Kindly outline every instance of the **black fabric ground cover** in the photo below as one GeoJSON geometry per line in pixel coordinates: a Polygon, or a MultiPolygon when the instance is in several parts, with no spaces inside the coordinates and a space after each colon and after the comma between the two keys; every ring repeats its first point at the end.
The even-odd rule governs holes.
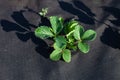
{"type": "Polygon", "coordinates": [[[0,80],[120,80],[120,1],[118,0],[1,0],[0,3],[0,80]],[[37,26],[42,25],[49,25],[49,24],[48,20],[43,18],[39,16],[38,12],[43,8],[45,8],[46,7],[50,8],[49,9],[47,17],[48,16],[55,15],[64,17],[67,20],[73,18],[78,19],[81,24],[85,26],[85,29],[92,29],[96,30],[97,34],[97,37],[95,41],[88,43],[91,47],[91,49],[89,53],[88,54],[84,54],[80,52],[73,52],[72,60],[69,64],[64,62],[61,60],[57,62],[54,62],[49,59],[49,55],[52,50],[52,49],[47,46],[46,42],[51,43],[52,42],[46,41],[48,40],[44,41],[35,37],[33,32],[37,26]]]}

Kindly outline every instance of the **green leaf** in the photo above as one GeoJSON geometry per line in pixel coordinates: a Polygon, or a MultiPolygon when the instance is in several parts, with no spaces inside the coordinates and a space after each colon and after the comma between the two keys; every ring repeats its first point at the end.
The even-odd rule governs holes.
{"type": "Polygon", "coordinates": [[[52,29],[46,26],[40,26],[42,27],[38,27],[35,31],[35,36],[36,36],[42,39],[45,39],[49,37],[53,37],[54,36],[52,32],[49,30],[52,29]]]}
{"type": "Polygon", "coordinates": [[[55,38],[54,48],[57,49],[59,48],[62,49],[66,48],[67,43],[66,38],[63,37],[63,36],[59,36],[55,38]]]}
{"type": "Polygon", "coordinates": [[[64,32],[67,34],[75,29],[75,26],[79,25],[78,24],[78,22],[74,20],[72,20],[68,22],[65,24],[65,27],[64,32]]]}
{"type": "Polygon", "coordinates": [[[73,50],[76,51],[77,47],[74,45],[75,41],[75,39],[73,35],[74,31],[74,30],[70,32],[66,35],[67,41],[67,46],[68,48],[73,50]]]}
{"type": "Polygon", "coordinates": [[[54,49],[61,49],[57,46],[56,42],[53,44],[54,49]]]}
{"type": "Polygon", "coordinates": [[[65,62],[69,63],[71,60],[71,53],[69,49],[66,49],[62,51],[62,56],[65,62]]]}
{"type": "Polygon", "coordinates": [[[73,41],[75,40],[73,36],[74,30],[70,32],[66,35],[68,42],[69,43],[75,42],[73,41]]]}
{"type": "Polygon", "coordinates": [[[68,49],[76,51],[77,50],[77,46],[72,43],[69,43],[67,44],[68,46],[67,45],[68,49]]]}
{"type": "Polygon", "coordinates": [[[69,22],[70,30],[73,30],[75,27],[76,26],[78,25],[78,22],[74,20],[72,20],[69,22]]]}
{"type": "Polygon", "coordinates": [[[81,36],[83,35],[84,30],[82,26],[79,25],[75,27],[75,29],[74,34],[73,34],[75,39],[77,40],[81,40],[81,36]]]}
{"type": "Polygon", "coordinates": [[[90,48],[88,44],[82,42],[78,42],[78,48],[79,48],[81,52],[86,53],[88,53],[90,48]]]}
{"type": "Polygon", "coordinates": [[[50,18],[50,22],[54,33],[57,34],[59,34],[63,28],[63,18],[61,16],[60,18],[56,16],[51,16],[50,18]]]}
{"type": "Polygon", "coordinates": [[[84,33],[82,37],[82,40],[89,41],[89,40],[92,41],[96,38],[96,32],[93,30],[88,30],[85,32],[84,33]]]}
{"type": "Polygon", "coordinates": [[[61,17],[59,17],[59,20],[63,27],[64,19],[61,17]]]}
{"type": "Polygon", "coordinates": [[[60,60],[61,56],[62,49],[61,51],[61,49],[57,49],[55,50],[50,54],[50,58],[51,60],[56,61],[60,60]]]}

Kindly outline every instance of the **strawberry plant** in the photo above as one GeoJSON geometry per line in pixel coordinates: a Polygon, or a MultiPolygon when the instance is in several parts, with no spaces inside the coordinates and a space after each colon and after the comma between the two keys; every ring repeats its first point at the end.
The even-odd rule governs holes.
{"type": "MultiPolygon", "coordinates": [[[[62,17],[55,16],[52,16],[48,17],[48,18],[50,22],[51,26],[47,26],[43,25],[44,26],[39,26],[35,31],[35,36],[42,39],[52,38],[50,40],[52,39],[53,41],[54,42],[52,47],[54,48],[53,52],[50,55],[50,59],[54,61],[57,61],[61,59],[62,58],[65,62],[69,63],[71,60],[71,50],[77,51],[75,50],[79,49],[82,53],[88,53],[90,49],[90,47],[87,42],[89,41],[93,41],[94,40],[96,36],[96,32],[94,30],[90,29],[85,31],[82,25],[80,25],[77,21],[73,20],[71,20],[67,22],[66,23],[62,17]]],[[[45,15],[40,15],[43,16],[45,17],[45,15]]],[[[43,12],[43,14],[47,14],[45,13],[43,12]]]]}

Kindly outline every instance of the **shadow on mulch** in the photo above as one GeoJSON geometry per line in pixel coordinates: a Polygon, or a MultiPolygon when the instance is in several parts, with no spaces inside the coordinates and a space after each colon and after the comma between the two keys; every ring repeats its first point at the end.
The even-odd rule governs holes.
{"type": "Polygon", "coordinates": [[[105,29],[101,37],[100,38],[103,43],[114,48],[119,48],[120,50],[120,34],[118,32],[114,30],[110,27],[109,27],[105,29]]]}
{"type": "Polygon", "coordinates": [[[103,6],[102,9],[109,14],[115,17],[117,19],[113,20],[109,20],[110,22],[116,26],[119,26],[120,28],[120,9],[119,8],[111,7],[103,6]]]}
{"type": "Polygon", "coordinates": [[[117,19],[112,20],[108,20],[115,26],[112,26],[108,25],[108,28],[105,29],[100,39],[101,39],[101,41],[105,44],[114,48],[116,48],[120,49],[120,9],[112,7],[109,7],[103,6],[102,9],[109,14],[115,17],[117,19]]]}
{"type": "Polygon", "coordinates": [[[94,25],[95,23],[95,19],[94,18],[95,14],[82,2],[77,0],[73,0],[72,3],[69,3],[62,0],[58,0],[58,2],[61,8],[62,9],[67,12],[72,14],[78,17],[79,18],[75,19],[86,24],[94,25]]]}
{"type": "MultiPolygon", "coordinates": [[[[45,41],[42,40],[38,38],[34,35],[34,31],[32,31],[32,28],[34,28],[34,29],[38,27],[34,25],[29,23],[29,21],[25,18],[23,14],[25,11],[26,10],[20,10],[22,11],[17,11],[13,12],[13,14],[11,16],[12,18],[16,23],[3,19],[4,20],[0,20],[0,23],[3,30],[7,32],[11,32],[11,31],[15,32],[16,36],[22,41],[25,42],[29,40],[30,38],[31,40],[31,41],[37,45],[36,50],[39,54],[40,52],[40,55],[44,56],[45,58],[49,58],[49,53],[50,53],[52,49],[49,47],[48,46],[45,41]]],[[[47,23],[48,26],[49,24],[47,19],[40,16],[41,20],[41,23],[37,26],[45,24],[47,23]]],[[[26,8],[29,12],[33,12],[32,11],[37,14],[38,13],[32,10],[33,9],[26,8]]]]}

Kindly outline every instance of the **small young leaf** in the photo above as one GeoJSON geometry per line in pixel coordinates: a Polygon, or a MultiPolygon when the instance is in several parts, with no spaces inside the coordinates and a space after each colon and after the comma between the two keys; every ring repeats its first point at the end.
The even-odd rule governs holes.
{"type": "Polygon", "coordinates": [[[42,17],[44,14],[45,13],[39,12],[39,13],[42,17]]]}
{"type": "Polygon", "coordinates": [[[67,45],[68,49],[76,51],[77,50],[77,46],[72,43],[69,43],[67,44],[68,46],[67,45]]]}
{"type": "Polygon", "coordinates": [[[74,30],[70,32],[66,35],[67,41],[67,45],[68,49],[70,49],[76,51],[77,48],[74,44],[75,40],[73,35],[74,31],[74,30]]]}
{"type": "Polygon", "coordinates": [[[40,14],[40,15],[45,17],[46,13],[47,15],[48,8],[42,8],[42,11],[38,13],[40,14]]]}
{"type": "Polygon", "coordinates": [[[35,31],[35,35],[40,38],[43,39],[45,39],[49,37],[53,37],[54,36],[52,32],[51,32],[49,27],[45,26],[40,26],[42,27],[38,27],[35,31]]]}
{"type": "Polygon", "coordinates": [[[62,17],[60,18],[56,16],[51,16],[50,18],[50,22],[53,30],[55,34],[59,34],[63,28],[63,18],[62,17]]]}
{"type": "Polygon", "coordinates": [[[62,56],[65,62],[69,63],[71,60],[71,54],[70,50],[66,49],[62,51],[62,56]]]}
{"type": "Polygon", "coordinates": [[[74,38],[73,36],[74,30],[70,32],[66,35],[68,42],[69,43],[73,43],[75,39],[74,38]]]}
{"type": "Polygon", "coordinates": [[[59,20],[63,27],[64,19],[61,17],[59,17],[59,20]]]}
{"type": "Polygon", "coordinates": [[[59,48],[62,49],[66,48],[67,43],[66,38],[63,37],[63,36],[59,36],[55,38],[54,48],[57,49],[59,48]]]}
{"type": "Polygon", "coordinates": [[[50,58],[51,60],[56,61],[60,60],[61,56],[62,49],[61,51],[61,49],[57,49],[55,50],[50,54],[50,58]]]}
{"type": "Polygon", "coordinates": [[[78,25],[75,27],[74,36],[74,38],[77,40],[81,40],[81,36],[83,35],[84,30],[82,26],[78,25]]]}
{"type": "Polygon", "coordinates": [[[86,53],[88,53],[90,48],[88,44],[82,42],[78,42],[78,48],[79,48],[81,52],[86,53]]]}
{"type": "Polygon", "coordinates": [[[84,33],[82,37],[82,40],[89,41],[89,40],[92,41],[96,38],[96,32],[93,30],[88,30],[85,32],[84,33]]]}
{"type": "Polygon", "coordinates": [[[71,32],[72,30],[76,28],[74,27],[78,25],[78,22],[74,20],[71,20],[69,23],[70,28],[69,26],[70,30],[71,32]]]}
{"type": "Polygon", "coordinates": [[[75,29],[75,26],[79,25],[78,24],[78,22],[74,20],[72,20],[68,22],[65,24],[65,27],[64,32],[67,34],[75,29]]]}

